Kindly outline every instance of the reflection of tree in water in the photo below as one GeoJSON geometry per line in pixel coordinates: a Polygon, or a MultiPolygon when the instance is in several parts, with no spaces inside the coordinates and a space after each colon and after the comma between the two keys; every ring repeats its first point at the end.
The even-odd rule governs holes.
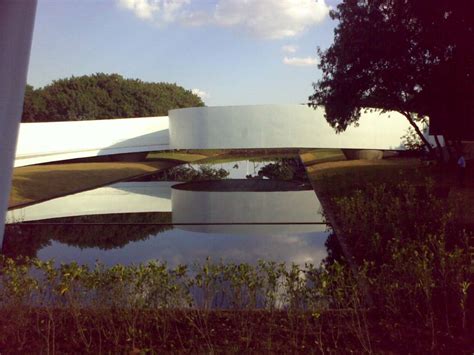
{"type": "Polygon", "coordinates": [[[304,166],[300,159],[296,158],[281,158],[272,163],[266,165],[259,169],[258,175],[254,177],[248,175],[247,178],[264,178],[288,181],[309,182],[304,166]]]}
{"type": "Polygon", "coordinates": [[[141,213],[117,214],[73,217],[52,219],[35,224],[26,224],[8,225],[5,230],[3,246],[3,254],[9,257],[27,256],[35,257],[38,250],[49,245],[54,240],[72,246],[83,248],[98,248],[104,250],[123,247],[130,242],[144,240],[161,232],[172,229],[170,225],[163,225],[159,223],[171,223],[171,213],[141,213]],[[47,223],[61,223],[52,225],[47,223]]]}
{"type": "Polygon", "coordinates": [[[202,165],[198,167],[200,168],[195,168],[190,165],[184,166],[179,166],[169,169],[141,177],[133,181],[193,181],[216,180],[220,180],[225,178],[229,175],[228,171],[222,168],[216,169],[208,165],[202,165]]]}
{"type": "Polygon", "coordinates": [[[327,255],[323,262],[327,266],[332,264],[335,262],[344,263],[345,257],[344,255],[338,239],[335,233],[331,232],[327,238],[325,242],[325,246],[327,251],[327,255]]]}

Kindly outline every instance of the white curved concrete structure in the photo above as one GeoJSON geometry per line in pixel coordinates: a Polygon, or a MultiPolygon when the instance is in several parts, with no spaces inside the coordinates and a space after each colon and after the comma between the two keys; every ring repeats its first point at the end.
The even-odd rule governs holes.
{"type": "Polygon", "coordinates": [[[351,126],[344,132],[337,134],[325,119],[323,108],[313,109],[303,105],[256,105],[252,106],[206,107],[171,110],[169,116],[122,119],[62,122],[26,123],[21,124],[14,167],[71,159],[116,154],[174,149],[276,148],[331,148],[397,150],[404,150],[400,140],[410,126],[405,117],[396,112],[382,113],[378,111],[363,113],[357,127],[351,126]]]}
{"type": "Polygon", "coordinates": [[[170,149],[261,148],[285,148],[289,147],[304,148],[340,148],[363,149],[404,149],[401,145],[401,137],[405,134],[409,124],[405,117],[396,112],[383,113],[379,111],[363,113],[357,127],[352,126],[340,134],[336,134],[333,128],[329,125],[324,117],[324,109],[319,106],[316,110],[305,105],[257,105],[251,106],[206,107],[169,110],[170,130],[170,149]]]}
{"type": "Polygon", "coordinates": [[[57,122],[21,123],[16,154],[15,167],[71,159],[97,156],[169,149],[168,116],[152,117],[121,119],[79,121],[57,122]]]}

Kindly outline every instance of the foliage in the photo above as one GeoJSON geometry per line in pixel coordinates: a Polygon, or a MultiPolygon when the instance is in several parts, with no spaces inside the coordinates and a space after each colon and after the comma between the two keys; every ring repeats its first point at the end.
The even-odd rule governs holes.
{"type": "Polygon", "coordinates": [[[13,258],[21,256],[35,257],[39,250],[49,245],[53,241],[81,248],[97,248],[105,250],[123,247],[129,243],[135,241],[144,240],[167,230],[171,229],[171,213],[135,213],[100,215],[59,218],[48,220],[44,220],[34,224],[12,224],[6,226],[2,251],[4,255],[13,258]]]}
{"type": "Polygon", "coordinates": [[[152,174],[144,176],[138,179],[140,181],[193,181],[216,180],[220,180],[226,178],[229,174],[229,172],[222,168],[217,169],[212,167],[211,165],[201,165],[197,168],[190,165],[183,165],[179,166],[152,174]]]}
{"type": "Polygon", "coordinates": [[[41,261],[37,259],[25,259],[19,263],[2,256],[0,282],[0,324],[3,330],[0,336],[1,347],[22,352],[54,351],[121,352],[134,349],[191,350],[235,349],[290,350],[304,349],[318,344],[321,349],[358,349],[359,333],[351,320],[353,312],[342,307],[344,292],[336,280],[343,280],[351,298],[360,297],[354,278],[340,264],[324,269],[308,265],[304,267],[261,261],[256,265],[227,263],[207,261],[189,268],[183,265],[170,269],[166,264],[153,261],[146,264],[106,268],[99,264],[93,269],[73,263],[55,267],[52,261],[41,261]],[[324,312],[333,308],[337,313],[336,324],[324,312]],[[333,337],[338,336],[340,330],[345,338],[334,342],[333,337]],[[329,303],[337,294],[341,303],[329,303]],[[331,278],[330,273],[335,273],[338,278],[331,278]]]}
{"type": "Polygon", "coordinates": [[[406,150],[414,152],[422,152],[425,150],[425,146],[423,142],[412,127],[409,127],[407,130],[405,135],[401,137],[402,139],[402,143],[406,150]]]}
{"type": "MultiPolygon", "coordinates": [[[[407,130],[405,135],[401,137],[402,143],[406,150],[420,153],[425,151],[426,149],[424,142],[413,128],[414,127],[409,127],[407,130]]],[[[422,131],[427,133],[428,129],[428,121],[426,117],[418,117],[415,121],[419,122],[422,126],[422,131]]]]}
{"type": "Polygon", "coordinates": [[[57,349],[70,352],[74,350],[123,352],[132,348],[162,350],[219,349],[300,350],[317,345],[319,351],[368,352],[384,349],[420,352],[430,347],[430,326],[434,323],[437,330],[439,320],[436,316],[444,310],[433,308],[436,298],[445,290],[456,290],[446,295],[460,301],[450,305],[448,317],[453,331],[459,326],[467,328],[468,295],[471,290],[470,284],[455,267],[462,269],[462,251],[435,250],[442,245],[400,244],[393,244],[392,263],[377,269],[368,260],[354,270],[335,260],[321,268],[307,263],[304,267],[260,260],[256,265],[207,261],[190,266],[180,265],[173,268],[156,261],[138,265],[105,267],[98,263],[94,269],[74,263],[54,267],[53,262],[34,259],[14,260],[2,257],[0,281],[0,324],[3,330],[0,336],[1,347],[26,352],[51,351],[57,349]],[[436,261],[448,262],[435,267],[446,265],[446,274],[430,273],[436,261]],[[365,283],[370,284],[375,307],[368,302],[365,283]],[[443,283],[437,284],[437,277],[442,277],[443,283]]]}
{"type": "Polygon", "coordinates": [[[435,189],[431,180],[420,186],[414,186],[405,180],[395,184],[368,185],[346,196],[335,199],[335,213],[342,216],[338,221],[338,232],[346,245],[351,249],[350,262],[359,265],[365,265],[367,273],[362,276],[368,286],[374,307],[378,310],[381,324],[394,342],[405,341],[407,329],[424,328],[427,335],[424,346],[432,350],[438,349],[441,335],[452,339],[467,330],[466,321],[468,312],[472,312],[472,291],[470,285],[472,281],[471,258],[469,251],[469,241],[473,237],[460,226],[454,223],[455,208],[442,199],[443,192],[435,189]],[[471,304],[467,307],[468,294],[470,294],[471,304]]]}
{"type": "Polygon", "coordinates": [[[110,74],[99,73],[90,75],[57,80],[42,88],[34,89],[28,85],[26,89],[22,122],[34,122],[80,120],[157,116],[166,116],[169,110],[178,108],[203,106],[202,100],[190,91],[175,84],[163,83],[144,82],[138,79],[126,79],[117,74],[110,74]]]}
{"type": "Polygon", "coordinates": [[[289,181],[293,180],[307,181],[306,173],[304,167],[299,158],[283,158],[275,160],[276,162],[267,164],[261,168],[258,172],[258,177],[266,177],[270,179],[274,179],[278,180],[289,181]]]}
{"type": "MultiPolygon", "coordinates": [[[[381,0],[371,1],[345,0],[337,6],[337,10],[331,11],[331,17],[339,22],[335,30],[334,43],[325,51],[318,50],[321,60],[319,67],[323,72],[323,78],[314,84],[315,93],[309,98],[312,106],[325,105],[327,121],[340,131],[359,119],[361,110],[368,107],[399,111],[409,120],[415,130],[413,112],[422,115],[432,115],[441,109],[440,105],[463,107],[470,104],[474,90],[472,78],[474,74],[474,65],[472,61],[474,48],[472,44],[474,25],[474,17],[470,0],[432,2],[427,0],[415,1],[399,1],[381,0]]],[[[459,118],[448,117],[451,124],[459,118]]],[[[429,144],[424,142],[430,150],[429,144]]],[[[417,133],[422,136],[418,129],[417,133]]]]}

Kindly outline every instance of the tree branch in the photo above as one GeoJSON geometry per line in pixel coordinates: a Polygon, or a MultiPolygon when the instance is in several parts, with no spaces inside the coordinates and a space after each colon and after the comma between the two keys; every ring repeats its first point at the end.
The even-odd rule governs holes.
{"type": "Polygon", "coordinates": [[[405,111],[400,111],[407,119],[425,145],[428,149],[430,153],[430,154],[434,154],[434,152],[433,148],[426,138],[425,137],[418,126],[415,122],[412,116],[409,112],[405,111]]]}

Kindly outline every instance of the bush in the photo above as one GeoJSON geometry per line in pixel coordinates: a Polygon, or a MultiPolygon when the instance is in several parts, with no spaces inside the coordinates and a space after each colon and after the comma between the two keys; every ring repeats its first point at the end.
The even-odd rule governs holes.
{"type": "Polygon", "coordinates": [[[340,235],[351,251],[350,262],[360,266],[365,265],[367,273],[361,276],[370,291],[373,306],[388,334],[394,342],[406,342],[406,336],[415,329],[430,336],[417,339],[420,345],[420,339],[425,340],[424,345],[434,350],[443,337],[451,339],[462,334],[468,330],[467,320],[472,312],[472,304],[468,306],[468,299],[472,297],[471,279],[471,256],[469,252],[469,238],[473,238],[462,227],[454,223],[455,208],[446,200],[436,195],[431,181],[427,180],[423,186],[414,186],[407,181],[402,181],[397,184],[368,185],[355,191],[348,196],[336,199],[334,205],[337,211],[340,235]]]}

